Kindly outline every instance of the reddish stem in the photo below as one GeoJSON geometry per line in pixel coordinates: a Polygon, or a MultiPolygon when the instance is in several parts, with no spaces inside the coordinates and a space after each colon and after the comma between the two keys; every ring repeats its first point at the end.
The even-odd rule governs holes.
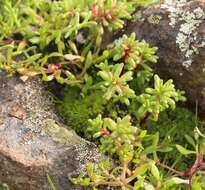
{"type": "Polygon", "coordinates": [[[199,169],[202,167],[204,168],[205,164],[203,162],[203,155],[201,154],[199,154],[196,159],[194,163],[188,170],[183,173],[183,177],[184,176],[189,178],[189,185],[191,185],[192,181],[192,179],[194,175],[197,171],[199,169]]]}

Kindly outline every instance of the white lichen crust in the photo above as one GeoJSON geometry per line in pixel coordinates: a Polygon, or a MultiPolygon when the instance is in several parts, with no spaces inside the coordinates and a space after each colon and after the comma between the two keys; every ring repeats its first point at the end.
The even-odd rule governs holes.
{"type": "Polygon", "coordinates": [[[198,7],[193,10],[189,10],[183,7],[189,2],[186,0],[179,0],[177,1],[171,0],[164,2],[163,7],[168,9],[170,13],[169,15],[170,21],[169,25],[173,28],[175,28],[179,27],[179,31],[176,37],[176,43],[178,47],[183,54],[184,58],[183,65],[187,68],[188,68],[192,65],[194,55],[198,54],[199,52],[199,48],[205,47],[205,39],[204,39],[198,34],[198,30],[197,30],[200,26],[205,20],[205,14],[204,10],[200,7],[198,7]]]}

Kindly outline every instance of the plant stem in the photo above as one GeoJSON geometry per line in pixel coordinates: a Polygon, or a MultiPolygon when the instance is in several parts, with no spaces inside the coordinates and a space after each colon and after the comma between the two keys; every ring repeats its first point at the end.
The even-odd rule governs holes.
{"type": "Polygon", "coordinates": [[[121,177],[121,178],[123,182],[126,178],[126,175],[128,163],[126,162],[124,162],[123,165],[123,169],[121,177]]]}
{"type": "Polygon", "coordinates": [[[158,165],[173,172],[180,176],[183,176],[184,174],[184,173],[176,170],[166,165],[161,163],[157,163],[158,165]]]}

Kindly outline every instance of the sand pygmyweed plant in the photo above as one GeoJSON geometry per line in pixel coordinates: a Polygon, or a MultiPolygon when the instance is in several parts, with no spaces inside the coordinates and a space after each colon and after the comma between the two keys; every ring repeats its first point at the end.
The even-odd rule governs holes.
{"type": "Polygon", "coordinates": [[[90,126],[88,129],[93,135],[94,138],[100,138],[100,148],[102,152],[107,153],[111,155],[115,155],[119,160],[118,167],[110,169],[110,162],[103,162],[99,163],[97,172],[96,173],[93,164],[88,164],[87,169],[88,177],[84,178],[80,177],[72,180],[74,183],[83,185],[92,186],[94,190],[101,185],[107,185],[116,187],[120,187],[124,190],[126,189],[130,190],[134,188],[132,183],[136,178],[143,179],[143,175],[153,166],[154,167],[153,174],[159,178],[157,166],[156,168],[154,161],[150,160],[145,156],[144,158],[140,160],[140,163],[136,164],[134,168],[130,167],[134,159],[138,158],[140,157],[139,153],[142,153],[143,147],[142,142],[146,135],[146,131],[140,129],[131,125],[130,119],[132,118],[128,115],[123,118],[119,118],[115,121],[109,118],[104,118],[104,120],[100,114],[96,119],[90,120],[90,126]]]}
{"type": "MultiPolygon", "coordinates": [[[[135,146],[141,147],[140,138],[136,138],[138,134],[139,135],[140,131],[136,127],[132,126],[130,121],[131,117],[130,116],[126,116],[123,118],[118,118],[116,122],[109,118],[102,119],[101,115],[99,115],[96,119],[90,120],[89,120],[91,125],[88,129],[92,134],[94,131],[93,137],[96,138],[101,137],[100,140],[101,144],[100,147],[103,153],[115,154],[119,157],[120,161],[126,161],[128,162],[133,159],[135,146]]],[[[141,135],[143,137],[142,133],[145,133],[142,130],[141,135]]]]}
{"type": "Polygon", "coordinates": [[[142,94],[137,97],[137,100],[142,104],[140,108],[138,110],[138,115],[139,117],[143,117],[148,114],[149,115],[150,115],[153,120],[157,121],[158,119],[159,113],[170,107],[173,109],[176,107],[176,102],[179,101],[184,101],[185,97],[181,95],[184,93],[176,90],[172,80],[171,79],[166,82],[163,85],[163,80],[158,77],[160,76],[156,75],[154,77],[154,88],[149,87],[145,89],[145,93],[142,94]]]}
{"type": "Polygon", "coordinates": [[[135,92],[131,89],[130,89],[128,84],[126,83],[133,79],[131,71],[126,71],[128,72],[123,73],[123,69],[124,65],[123,63],[119,64],[111,65],[107,66],[109,65],[107,63],[103,63],[98,66],[102,70],[98,72],[98,75],[105,81],[101,83],[100,82],[100,86],[105,89],[105,93],[104,96],[106,100],[110,100],[111,98],[118,99],[122,102],[128,105],[129,105],[129,98],[131,98],[135,97],[135,92]]]}
{"type": "Polygon", "coordinates": [[[137,69],[137,66],[140,65],[146,69],[150,68],[144,64],[148,62],[151,63],[156,63],[158,58],[155,54],[157,49],[156,47],[149,47],[149,44],[144,41],[139,42],[136,39],[135,33],[132,33],[129,37],[125,35],[120,39],[116,41],[116,45],[115,49],[116,53],[114,57],[113,56],[114,61],[122,60],[124,61],[126,65],[125,68],[128,70],[133,70],[137,69]]]}
{"type": "Polygon", "coordinates": [[[95,20],[103,26],[107,27],[109,29],[107,30],[113,31],[111,30],[116,29],[123,28],[124,22],[123,20],[126,19],[131,19],[131,13],[133,13],[135,9],[133,5],[133,3],[124,1],[113,1],[109,0],[105,1],[98,0],[93,4],[92,9],[92,16],[94,19],[95,20]]]}

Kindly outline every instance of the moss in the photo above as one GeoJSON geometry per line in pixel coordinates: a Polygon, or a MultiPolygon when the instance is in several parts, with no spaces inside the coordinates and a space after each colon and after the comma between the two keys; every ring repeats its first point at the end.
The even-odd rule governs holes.
{"type": "Polygon", "coordinates": [[[98,114],[103,112],[105,108],[104,107],[103,105],[105,104],[103,97],[102,99],[103,94],[100,92],[96,91],[92,91],[92,93],[87,95],[84,97],[80,95],[80,91],[78,88],[70,87],[66,87],[64,93],[64,98],[62,102],[60,103],[58,107],[60,112],[65,119],[68,125],[69,126],[74,129],[78,133],[84,136],[85,131],[89,124],[88,123],[88,119],[93,118],[98,114]]]}

